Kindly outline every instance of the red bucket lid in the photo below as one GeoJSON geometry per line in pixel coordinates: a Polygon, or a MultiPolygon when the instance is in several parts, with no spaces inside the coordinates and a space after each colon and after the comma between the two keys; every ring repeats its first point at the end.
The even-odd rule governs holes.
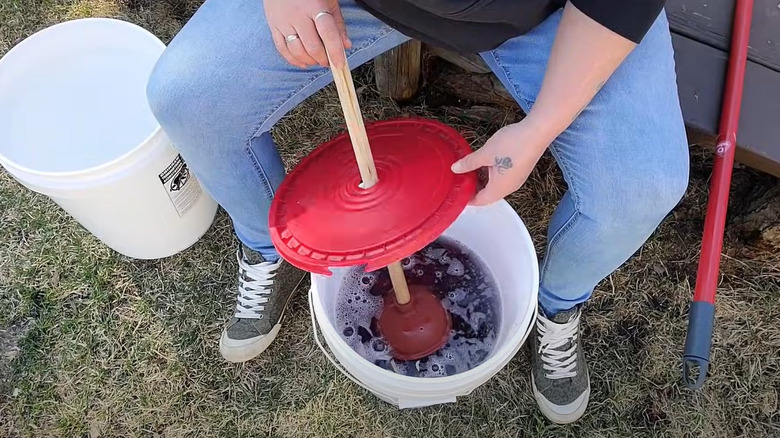
{"type": "Polygon", "coordinates": [[[413,118],[368,123],[366,129],[377,172],[378,182],[369,189],[360,189],[361,178],[348,133],[344,133],[321,145],[299,163],[278,188],[270,209],[269,225],[273,244],[286,260],[302,270],[330,276],[329,267],[364,265],[367,272],[378,269],[412,254],[436,239],[456,220],[476,191],[476,173],[455,174],[449,169],[454,162],[471,152],[470,146],[455,129],[434,120],[413,118]]]}

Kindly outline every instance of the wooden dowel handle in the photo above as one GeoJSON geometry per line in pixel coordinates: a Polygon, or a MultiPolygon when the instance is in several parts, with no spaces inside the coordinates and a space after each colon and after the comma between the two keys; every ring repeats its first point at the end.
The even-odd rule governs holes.
{"type": "MultiPolygon", "coordinates": [[[[363,189],[368,189],[378,182],[377,174],[366,132],[350,69],[346,60],[346,53],[344,57],[344,63],[342,67],[334,67],[330,52],[328,57],[337,90],[355,155],[361,176],[363,189]]],[[[410,295],[408,287],[400,261],[389,264],[388,268],[397,302],[402,305],[410,302],[410,295]]]]}
{"type": "Polygon", "coordinates": [[[407,304],[410,300],[410,295],[407,282],[404,275],[404,273],[400,261],[388,265],[388,268],[390,275],[397,302],[402,305],[407,304]]]}
{"type": "Polygon", "coordinates": [[[350,69],[345,54],[343,67],[334,67],[329,52],[328,57],[340,101],[344,114],[353,149],[362,179],[362,188],[367,189],[378,183],[377,173],[368,140],[350,69]]]}

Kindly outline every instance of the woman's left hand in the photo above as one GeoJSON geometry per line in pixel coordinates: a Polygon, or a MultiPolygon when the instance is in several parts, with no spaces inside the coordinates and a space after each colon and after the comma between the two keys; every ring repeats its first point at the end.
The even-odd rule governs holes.
{"type": "Polygon", "coordinates": [[[525,182],[551,141],[539,131],[535,129],[531,121],[527,118],[522,121],[502,128],[495,133],[480,149],[470,154],[453,164],[452,171],[456,173],[465,173],[485,167],[489,168],[489,179],[487,185],[480,191],[476,195],[469,204],[479,206],[491,204],[502,199],[520,188],[525,182]]]}

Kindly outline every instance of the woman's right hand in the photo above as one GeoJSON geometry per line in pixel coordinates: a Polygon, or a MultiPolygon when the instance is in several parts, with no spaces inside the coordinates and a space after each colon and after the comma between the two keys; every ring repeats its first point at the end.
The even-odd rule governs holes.
{"type": "Polygon", "coordinates": [[[350,47],[351,43],[347,36],[345,24],[339,6],[338,0],[264,0],[265,15],[273,36],[273,40],[278,51],[290,64],[303,68],[319,64],[325,68],[329,65],[327,53],[330,53],[335,67],[341,67],[345,61],[344,56],[344,49],[350,47]]]}

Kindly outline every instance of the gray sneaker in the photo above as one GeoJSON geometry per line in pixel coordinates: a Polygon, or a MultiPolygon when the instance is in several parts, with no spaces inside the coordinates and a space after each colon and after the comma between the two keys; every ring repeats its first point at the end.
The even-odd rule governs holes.
{"type": "Polygon", "coordinates": [[[532,333],[532,382],[534,394],[541,412],[551,421],[558,424],[566,424],[578,420],[584,413],[588,404],[590,392],[590,385],[587,367],[580,340],[579,326],[581,311],[578,307],[567,311],[556,314],[553,318],[549,319],[540,310],[535,327],[535,333],[532,333]]]}
{"type": "Polygon", "coordinates": [[[266,349],[277,336],[281,328],[281,321],[291,297],[306,274],[282,259],[274,263],[266,262],[260,254],[241,245],[238,250],[237,255],[239,268],[238,281],[238,294],[235,313],[223,331],[220,341],[220,353],[229,362],[244,362],[256,357],[266,349]]]}

